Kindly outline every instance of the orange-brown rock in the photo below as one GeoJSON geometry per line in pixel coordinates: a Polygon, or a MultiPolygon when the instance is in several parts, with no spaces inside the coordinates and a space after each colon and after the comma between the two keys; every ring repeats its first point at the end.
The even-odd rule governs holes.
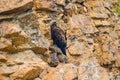
{"type": "Polygon", "coordinates": [[[0,26],[1,26],[0,29],[0,34],[1,32],[0,36],[6,36],[10,34],[15,34],[16,36],[18,32],[19,34],[21,30],[19,25],[17,24],[16,24],[9,22],[5,22],[5,21],[1,23],[0,26]]]}
{"type": "Polygon", "coordinates": [[[20,65],[20,63],[25,64],[27,64],[32,63],[30,64],[34,63],[32,64],[37,63],[40,65],[41,65],[42,69],[43,68],[45,67],[42,65],[46,65],[47,67],[47,63],[45,63],[41,58],[40,60],[39,56],[35,55],[35,53],[31,50],[27,50],[25,51],[19,52],[15,54],[11,54],[9,57],[9,61],[11,61],[18,65],[20,65]],[[26,59],[27,59],[27,60],[26,61],[26,59]],[[40,62],[40,63],[39,64],[39,62],[40,62]]]}
{"type": "Polygon", "coordinates": [[[25,11],[32,8],[33,7],[33,3],[32,0],[7,0],[3,1],[0,1],[0,14],[5,14],[18,13],[25,11]]]}
{"type": "Polygon", "coordinates": [[[120,24],[119,13],[115,12],[115,6],[119,7],[119,0],[32,0],[0,0],[0,80],[120,80],[120,38],[120,24]],[[61,51],[59,49],[53,48],[51,50],[52,42],[50,36],[50,24],[54,21],[56,21],[62,29],[66,31],[67,39],[67,46],[66,48],[67,56],[60,55],[61,51]]]}
{"type": "Polygon", "coordinates": [[[85,53],[85,51],[84,51],[86,47],[85,48],[85,43],[81,43],[77,41],[72,44],[71,45],[68,49],[69,54],[74,56],[78,56],[85,53]]]}
{"type": "Polygon", "coordinates": [[[0,80],[4,80],[4,78],[1,74],[0,76],[0,80]]]}
{"type": "Polygon", "coordinates": [[[0,15],[0,21],[13,19],[15,15],[13,14],[11,15],[0,15]]]}
{"type": "Polygon", "coordinates": [[[1,72],[0,73],[1,75],[8,76],[15,72],[16,72],[19,67],[17,66],[15,66],[9,67],[4,64],[0,67],[1,72]]]}
{"type": "MultiPolygon", "coordinates": [[[[33,51],[30,50],[26,51],[25,51],[14,54],[5,53],[5,52],[1,52],[2,55],[4,53],[6,54],[7,57],[8,55],[6,65],[3,61],[3,65],[1,62],[0,65],[0,75],[4,77],[3,78],[2,80],[5,80],[3,79],[7,80],[6,76],[9,76],[10,76],[12,80],[16,80],[16,78],[18,79],[27,80],[25,79],[29,79],[33,78],[32,79],[39,75],[40,70],[42,70],[46,68],[47,65],[48,67],[47,63],[46,63],[36,55],[35,54],[33,51]]],[[[8,80],[10,80],[9,77],[8,78],[8,80]]],[[[2,78],[1,76],[0,78],[2,78]]]]}
{"type": "Polygon", "coordinates": [[[15,49],[12,45],[12,43],[10,42],[11,41],[4,38],[0,38],[0,50],[5,51],[9,51],[10,50],[11,51],[15,49]]]}
{"type": "MultiPolygon", "coordinates": [[[[5,38],[9,39],[7,42],[10,40],[9,44],[10,43],[11,44],[7,47],[2,49],[2,50],[6,51],[5,50],[13,52],[18,51],[26,50],[27,49],[31,49],[32,47],[32,51],[33,50],[37,53],[43,53],[47,50],[46,49],[49,45],[49,43],[43,44],[48,41],[45,41],[45,37],[40,33],[39,28],[39,26],[35,16],[33,13],[29,13],[31,14],[23,15],[22,15],[18,17],[19,23],[7,22],[5,22],[5,21],[0,24],[1,27],[0,28],[1,28],[0,31],[1,32],[0,36],[7,37],[5,38]],[[34,35],[38,36],[37,38],[33,36],[34,35]],[[30,29],[33,27],[34,27],[34,29],[30,29]],[[40,46],[44,46],[44,48],[42,47],[40,46]],[[27,25],[26,23],[27,21],[27,25]],[[33,25],[35,26],[32,26],[33,25]],[[41,38],[40,36],[41,35],[41,38]]],[[[3,44],[2,42],[1,46],[3,44]]]]}
{"type": "Polygon", "coordinates": [[[107,19],[108,17],[109,16],[105,13],[102,13],[102,14],[98,12],[92,11],[90,13],[90,17],[94,18],[103,19],[107,19]]]}
{"type": "Polygon", "coordinates": [[[0,62],[6,62],[8,59],[7,53],[5,52],[0,51],[0,62]]]}
{"type": "Polygon", "coordinates": [[[104,21],[98,20],[96,20],[94,21],[95,25],[99,27],[100,26],[110,26],[112,24],[110,22],[106,21],[102,20],[104,21]]]}
{"type": "MultiPolygon", "coordinates": [[[[22,32],[23,30],[25,34],[29,37],[29,42],[30,40],[31,44],[34,44],[33,50],[37,52],[39,52],[41,50],[40,46],[41,47],[48,48],[50,44],[49,43],[45,36],[41,33],[41,31],[39,27],[40,26],[36,16],[34,13],[27,13],[29,14],[25,14],[18,17],[18,24],[20,24],[21,29],[22,27],[22,32]],[[40,47],[40,50],[39,49],[40,47]]],[[[44,52],[44,51],[47,49],[43,50],[43,54],[44,52]]]]}
{"type": "Polygon", "coordinates": [[[93,26],[90,25],[93,25],[92,20],[90,19],[91,18],[85,15],[79,15],[81,14],[77,15],[73,15],[72,17],[72,21],[71,26],[74,27],[78,26],[80,29],[82,33],[91,33],[98,32],[97,28],[93,26]]]}
{"type": "Polygon", "coordinates": [[[50,70],[50,74],[49,72],[44,78],[43,76],[42,80],[54,80],[54,79],[58,80],[62,79],[67,80],[71,80],[76,78],[77,76],[77,67],[72,64],[59,64],[61,65],[57,66],[57,68],[51,71],[50,70]]]}
{"type": "Polygon", "coordinates": [[[106,67],[106,65],[111,66],[115,66],[115,64],[117,68],[118,67],[120,63],[118,62],[119,58],[119,55],[118,50],[115,44],[112,40],[110,36],[108,35],[102,35],[100,36],[95,39],[95,43],[96,43],[94,46],[95,51],[94,52],[98,60],[98,61],[101,65],[105,65],[106,67]]]}
{"type": "Polygon", "coordinates": [[[55,2],[59,5],[65,6],[65,0],[58,0],[55,2]]]}
{"type": "Polygon", "coordinates": [[[10,78],[2,75],[0,75],[0,80],[10,80],[10,78]]]}
{"type": "Polygon", "coordinates": [[[82,61],[78,68],[78,80],[85,80],[83,79],[90,80],[96,80],[96,79],[100,80],[98,79],[103,80],[109,80],[109,76],[106,69],[102,67],[97,63],[97,59],[96,58],[91,56],[92,57],[88,57],[84,60],[82,60],[83,62],[82,61]]]}
{"type": "Polygon", "coordinates": [[[36,78],[33,80],[42,80],[40,78],[36,78]]]}
{"type": "Polygon", "coordinates": [[[22,32],[20,26],[17,24],[15,24],[11,22],[2,22],[1,25],[1,30],[0,28],[1,34],[1,36],[6,38],[2,38],[0,39],[1,41],[1,46],[0,50],[7,51],[11,51],[12,52],[16,51],[23,50],[26,48],[30,48],[31,47],[25,44],[26,43],[28,42],[28,38],[24,32],[22,32]],[[24,43],[24,46],[20,47],[17,46],[23,45],[24,43]]]}
{"type": "Polygon", "coordinates": [[[50,11],[55,9],[53,9],[54,7],[54,3],[52,1],[42,0],[44,1],[38,0],[33,0],[34,4],[34,9],[37,10],[50,10],[50,11]]]}
{"type": "Polygon", "coordinates": [[[21,68],[20,68],[14,73],[10,76],[12,80],[18,80],[16,79],[23,80],[28,80],[33,79],[38,76],[41,69],[39,65],[34,65],[32,66],[28,66],[21,68]]]}

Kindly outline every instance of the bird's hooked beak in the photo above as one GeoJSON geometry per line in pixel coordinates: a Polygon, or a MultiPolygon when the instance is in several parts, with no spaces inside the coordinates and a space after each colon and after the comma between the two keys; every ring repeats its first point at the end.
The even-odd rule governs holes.
{"type": "Polygon", "coordinates": [[[54,22],[53,21],[52,26],[57,26],[57,24],[58,23],[54,22]]]}
{"type": "Polygon", "coordinates": [[[57,26],[57,22],[53,20],[54,21],[50,22],[50,26],[57,26]]]}

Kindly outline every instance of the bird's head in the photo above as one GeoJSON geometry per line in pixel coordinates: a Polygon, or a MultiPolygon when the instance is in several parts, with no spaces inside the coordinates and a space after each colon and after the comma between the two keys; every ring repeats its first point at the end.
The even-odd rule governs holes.
{"type": "Polygon", "coordinates": [[[53,28],[57,27],[57,23],[58,22],[54,21],[50,23],[50,26],[53,30],[53,28]]]}
{"type": "Polygon", "coordinates": [[[51,26],[54,27],[58,26],[57,25],[57,22],[53,22],[51,26]]]}

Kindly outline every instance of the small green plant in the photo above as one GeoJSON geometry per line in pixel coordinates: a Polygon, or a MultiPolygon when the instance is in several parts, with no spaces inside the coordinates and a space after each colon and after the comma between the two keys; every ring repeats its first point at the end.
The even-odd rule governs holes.
{"type": "Polygon", "coordinates": [[[116,13],[120,13],[120,2],[116,4],[115,7],[115,11],[116,13]]]}
{"type": "Polygon", "coordinates": [[[114,7],[115,11],[115,13],[119,14],[118,15],[119,20],[120,18],[120,2],[116,3],[114,7]]]}

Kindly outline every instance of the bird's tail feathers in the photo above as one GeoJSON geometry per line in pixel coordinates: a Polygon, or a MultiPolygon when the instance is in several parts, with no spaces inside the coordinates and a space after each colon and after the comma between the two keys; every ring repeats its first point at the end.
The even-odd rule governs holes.
{"type": "Polygon", "coordinates": [[[62,51],[65,56],[66,54],[66,48],[61,48],[61,52],[62,51]]]}

